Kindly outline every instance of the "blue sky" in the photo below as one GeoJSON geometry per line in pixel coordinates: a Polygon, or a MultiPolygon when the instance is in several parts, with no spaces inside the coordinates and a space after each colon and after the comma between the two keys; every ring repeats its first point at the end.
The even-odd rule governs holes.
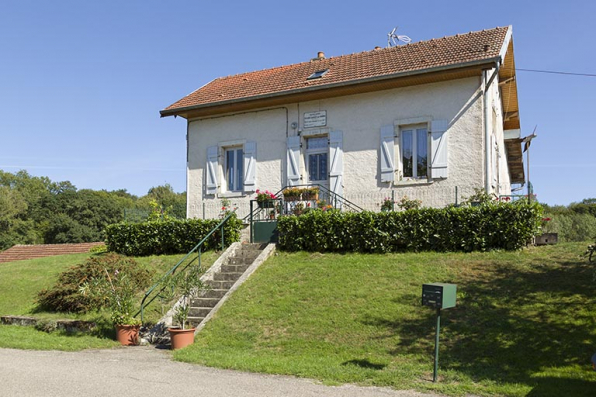
{"type": "MultiPolygon", "coordinates": [[[[357,2],[310,0],[293,3],[274,1],[203,2],[197,1],[79,1],[3,0],[0,15],[0,169],[13,173],[23,168],[33,175],[71,181],[77,188],[123,189],[142,196],[150,187],[170,183],[176,191],[185,191],[185,119],[160,118],[158,111],[217,77],[306,61],[322,50],[328,56],[355,53],[386,45],[386,35],[393,28],[417,41],[512,24],[517,68],[596,74],[595,28],[596,2],[590,0],[561,2],[507,1],[375,1],[357,2]]],[[[522,135],[530,135],[536,124],[538,136],[531,146],[531,180],[539,200],[551,204],[567,204],[596,196],[596,152],[593,121],[588,116],[596,112],[596,78],[518,71],[518,82],[522,135]]]]}

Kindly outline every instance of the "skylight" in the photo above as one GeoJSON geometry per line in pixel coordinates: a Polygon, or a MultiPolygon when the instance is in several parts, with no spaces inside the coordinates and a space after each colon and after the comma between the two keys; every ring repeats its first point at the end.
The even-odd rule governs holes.
{"type": "Polygon", "coordinates": [[[329,70],[330,69],[327,69],[323,70],[317,71],[310,75],[307,79],[308,80],[320,78],[324,76],[329,70]]]}

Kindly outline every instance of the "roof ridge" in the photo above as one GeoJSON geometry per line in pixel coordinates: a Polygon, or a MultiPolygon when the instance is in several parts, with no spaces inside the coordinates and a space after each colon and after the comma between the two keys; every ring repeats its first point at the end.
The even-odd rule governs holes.
{"type": "Polygon", "coordinates": [[[406,44],[402,46],[386,47],[381,47],[370,50],[366,50],[349,54],[344,54],[333,56],[319,60],[312,60],[266,68],[259,69],[251,71],[243,72],[226,76],[220,76],[211,81],[224,80],[230,78],[237,78],[242,76],[260,72],[279,70],[284,68],[297,67],[301,65],[311,64],[315,62],[328,61],[335,59],[345,58],[354,56],[384,52],[395,51],[400,48],[407,47],[411,47],[426,43],[468,35],[491,31],[499,29],[508,29],[510,26],[499,26],[489,29],[485,29],[474,31],[470,31],[466,33],[459,33],[451,35],[447,35],[442,37],[428,39],[406,44]]]}

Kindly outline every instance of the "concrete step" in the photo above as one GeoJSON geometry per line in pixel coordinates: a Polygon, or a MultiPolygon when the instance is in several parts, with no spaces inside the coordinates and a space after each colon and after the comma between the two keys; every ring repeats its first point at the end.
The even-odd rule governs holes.
{"type": "Polygon", "coordinates": [[[213,275],[213,280],[216,281],[235,281],[244,273],[242,272],[221,272],[213,275]]]}
{"type": "Polygon", "coordinates": [[[204,317],[190,317],[190,315],[187,319],[187,320],[191,327],[196,327],[203,321],[204,317]]]}
{"type": "Polygon", "coordinates": [[[223,289],[228,290],[233,286],[236,281],[237,280],[230,281],[226,281],[210,280],[206,282],[214,289],[223,289]]]}
{"type": "Polygon", "coordinates": [[[250,265],[251,264],[226,264],[221,266],[221,268],[220,272],[229,272],[242,273],[246,271],[250,265]]]}
{"type": "Polygon", "coordinates": [[[211,307],[191,307],[189,311],[189,318],[192,317],[205,317],[210,313],[213,308],[211,307]]]}
{"type": "Polygon", "coordinates": [[[216,289],[212,288],[205,291],[203,293],[199,298],[216,298],[220,299],[227,293],[228,289],[216,289]]]}
{"type": "Polygon", "coordinates": [[[192,298],[191,301],[191,307],[214,307],[219,302],[221,298],[206,298],[203,297],[199,298],[192,298]]]}
{"type": "Polygon", "coordinates": [[[238,256],[230,257],[226,262],[226,264],[237,265],[248,265],[252,264],[258,255],[256,256],[245,256],[247,257],[238,256]]]}

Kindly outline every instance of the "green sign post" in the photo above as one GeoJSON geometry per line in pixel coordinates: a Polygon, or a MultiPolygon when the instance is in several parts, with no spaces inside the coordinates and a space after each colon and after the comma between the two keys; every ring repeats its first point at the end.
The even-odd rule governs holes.
{"type": "Polygon", "coordinates": [[[456,284],[436,283],[429,284],[423,284],[422,291],[422,305],[434,308],[436,309],[436,322],[435,345],[434,370],[433,373],[433,382],[437,382],[439,354],[439,338],[440,332],[441,310],[457,306],[456,305],[456,284]]]}

